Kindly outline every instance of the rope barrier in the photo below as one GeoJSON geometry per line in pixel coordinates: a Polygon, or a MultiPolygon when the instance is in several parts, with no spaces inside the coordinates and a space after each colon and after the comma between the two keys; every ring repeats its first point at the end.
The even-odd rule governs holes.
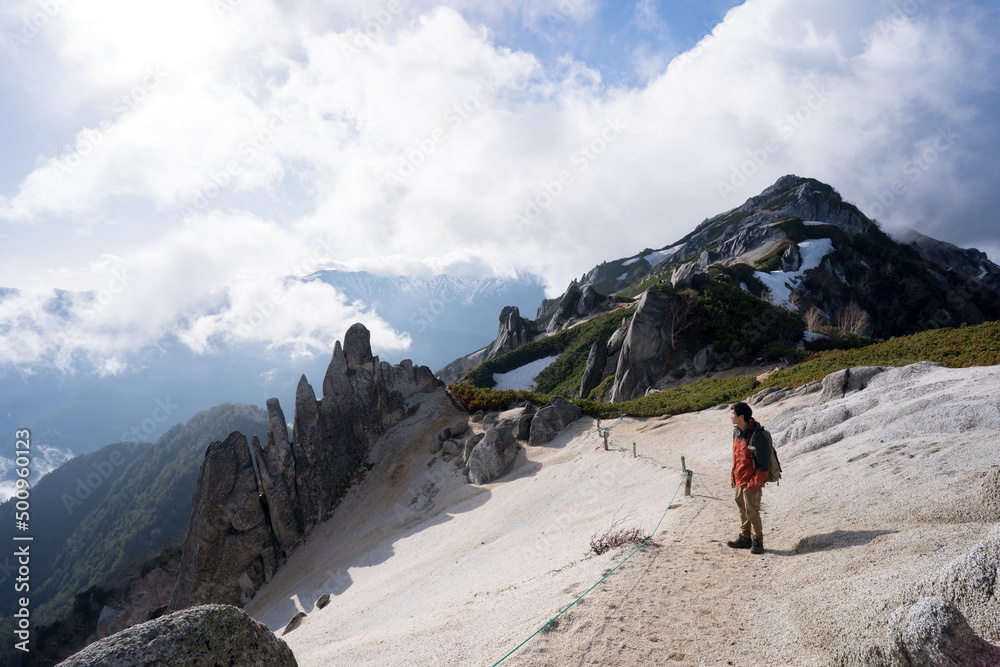
{"type": "MultiPolygon", "coordinates": [[[[646,450],[642,448],[634,447],[638,451],[662,458],[680,461],[684,457],[677,457],[669,456],[646,450]]],[[[611,442],[627,447],[633,447],[634,443],[628,443],[615,440],[608,440],[611,442]]],[[[625,449],[616,449],[613,451],[628,451],[625,449]]]]}
{"type": "MultiPolygon", "coordinates": [[[[672,460],[682,460],[684,457],[676,457],[664,455],[637,447],[635,443],[628,443],[608,438],[611,429],[624,419],[625,415],[621,414],[611,425],[606,426],[602,426],[599,419],[596,428],[599,434],[604,438],[605,444],[613,443],[627,447],[631,446],[634,450],[641,451],[648,454],[662,458],[672,460]]],[[[614,450],[617,451],[626,451],[624,450],[614,450]]]]}
{"type": "Polygon", "coordinates": [[[599,585],[626,562],[649,542],[659,529],[666,514],[672,506],[677,494],[684,483],[687,476],[685,474],[679,484],[659,521],[649,537],[644,541],[623,560],[580,596],[542,626],[526,639],[495,663],[491,667],[496,667],[514,653],[535,636],[542,631],[578,602],[591,591],[599,585]]]}

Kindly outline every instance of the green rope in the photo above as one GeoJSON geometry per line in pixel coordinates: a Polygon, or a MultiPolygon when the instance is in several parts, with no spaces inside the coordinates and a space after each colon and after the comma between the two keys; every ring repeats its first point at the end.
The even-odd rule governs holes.
{"type": "MultiPolygon", "coordinates": [[[[646,450],[642,448],[636,447],[636,450],[662,458],[673,460],[681,460],[681,457],[677,457],[669,456],[646,450]]],[[[620,445],[626,448],[631,448],[634,444],[611,439],[610,442],[620,445]]],[[[624,449],[617,449],[614,451],[627,451],[624,449]]]]}
{"type": "Polygon", "coordinates": [[[597,582],[575,600],[537,630],[533,634],[523,641],[502,658],[491,666],[494,667],[502,662],[547,627],[578,602],[592,590],[602,583],[605,579],[627,562],[631,557],[648,543],[657,532],[667,512],[670,508],[676,496],[684,482],[684,476],[681,480],[672,498],[656,526],[650,536],[631,552],[625,559],[606,574],[597,582]]]}

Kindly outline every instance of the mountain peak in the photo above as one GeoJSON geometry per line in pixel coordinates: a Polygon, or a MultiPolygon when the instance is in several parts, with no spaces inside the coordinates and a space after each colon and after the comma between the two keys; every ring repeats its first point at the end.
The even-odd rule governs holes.
{"type": "MultiPolygon", "coordinates": [[[[920,236],[895,242],[871,219],[828,184],[815,179],[788,173],[738,207],[705,220],[684,238],[657,251],[603,263],[584,275],[576,290],[591,286],[600,293],[635,298],[653,284],[668,282],[679,289],[694,285],[711,275],[758,295],[766,293],[773,303],[804,314],[813,309],[832,322],[852,302],[872,315],[872,335],[886,337],[965,322],[973,324],[1000,316],[1000,269],[977,250],[964,250],[920,236]],[[948,297],[960,293],[961,300],[948,297]]],[[[550,314],[559,299],[542,303],[550,314]]]]}

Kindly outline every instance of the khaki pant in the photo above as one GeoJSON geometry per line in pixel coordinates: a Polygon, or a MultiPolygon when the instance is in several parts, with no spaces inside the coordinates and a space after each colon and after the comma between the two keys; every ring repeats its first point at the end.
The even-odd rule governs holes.
{"type": "Polygon", "coordinates": [[[735,501],[740,510],[741,524],[741,536],[750,537],[762,541],[763,534],[760,513],[760,505],[762,492],[761,488],[751,492],[745,487],[736,486],[735,501]]]}

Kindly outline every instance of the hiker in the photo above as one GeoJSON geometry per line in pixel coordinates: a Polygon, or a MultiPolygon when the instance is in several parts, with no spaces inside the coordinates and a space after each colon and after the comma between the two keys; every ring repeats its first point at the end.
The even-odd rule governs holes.
{"type": "Polygon", "coordinates": [[[739,537],[734,541],[726,542],[729,547],[739,549],[749,548],[752,554],[763,554],[763,534],[760,514],[761,488],[768,478],[768,473],[771,463],[771,449],[770,444],[758,424],[752,417],[752,410],[745,402],[738,402],[731,407],[731,420],[734,425],[733,452],[733,465],[731,473],[731,486],[736,489],[735,501],[740,510],[741,526],[739,537]]]}

